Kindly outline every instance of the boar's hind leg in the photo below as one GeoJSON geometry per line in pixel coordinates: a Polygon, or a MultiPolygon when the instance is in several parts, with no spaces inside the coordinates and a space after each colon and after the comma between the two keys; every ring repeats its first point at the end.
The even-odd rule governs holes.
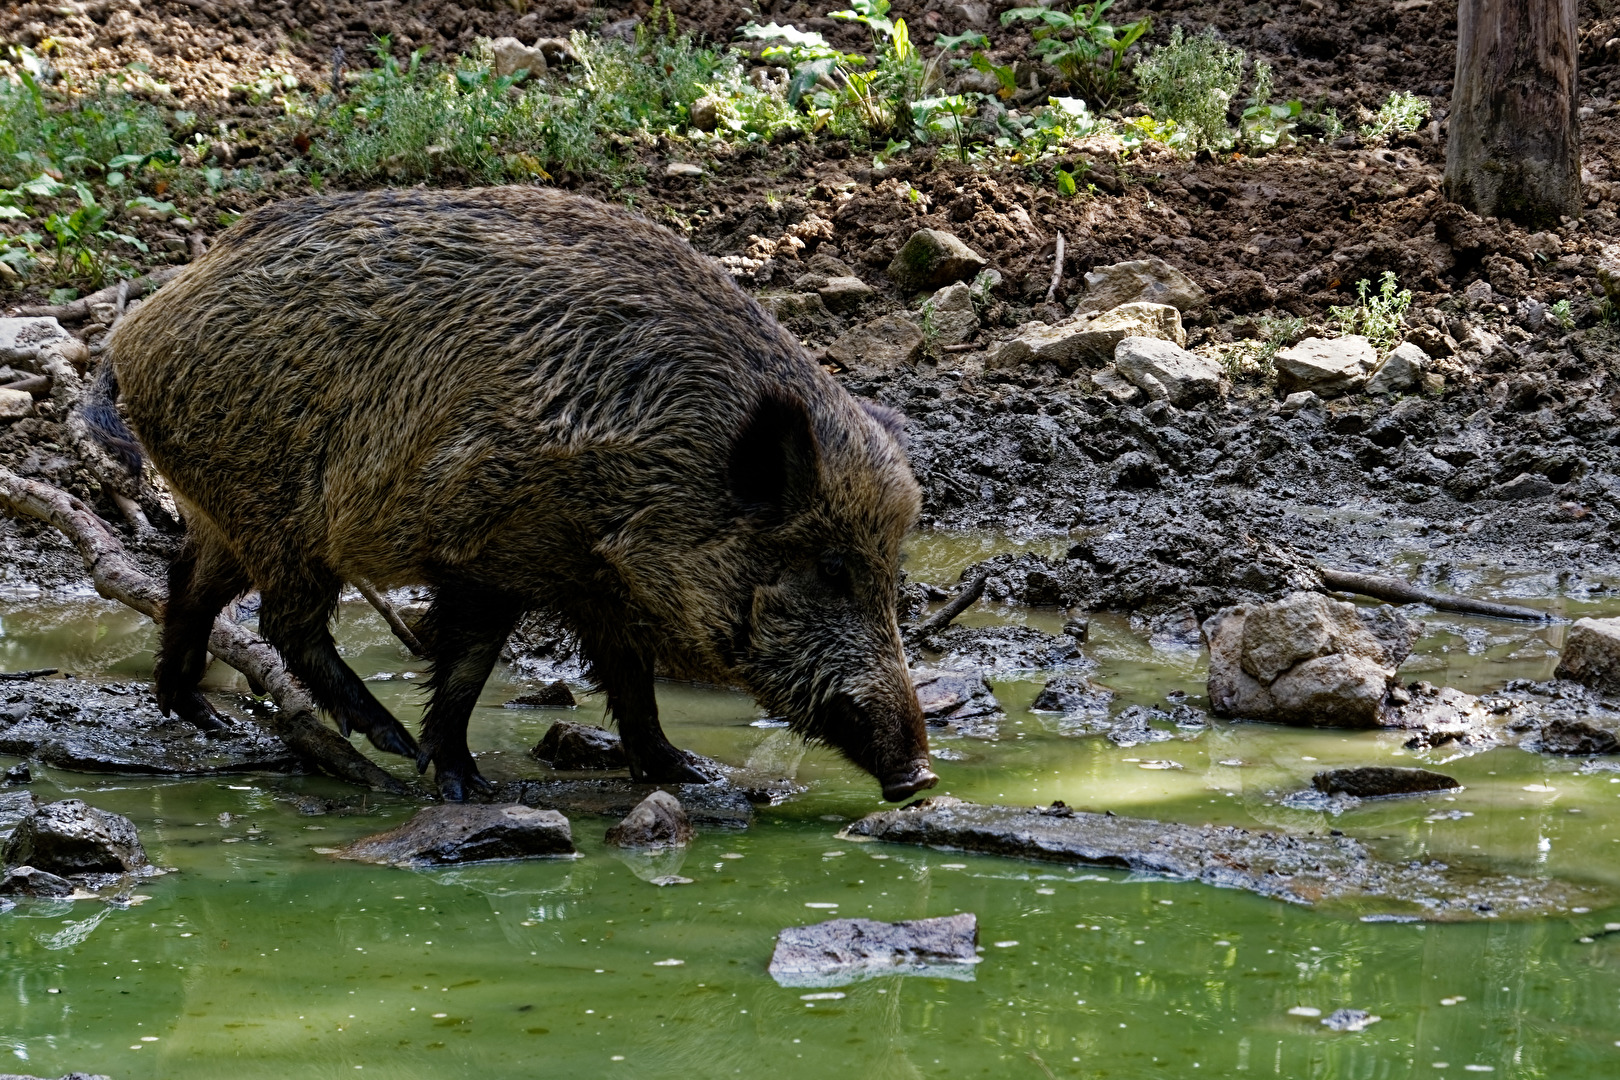
{"type": "Polygon", "coordinates": [[[692,756],[671,744],[661,729],[654,690],[654,671],[651,659],[630,651],[600,646],[586,649],[594,678],[606,693],[609,710],[616,720],[634,781],[646,783],[710,783],[714,779],[696,766],[692,756]]]}
{"type": "Polygon", "coordinates": [[[468,721],[478,697],[495,664],[503,646],[522,613],[524,605],[515,598],[470,587],[441,585],[426,615],[427,638],[434,659],[429,688],[431,699],[422,721],[421,746],[417,756],[418,769],[424,772],[430,761],[435,766],[435,780],[444,799],[463,802],[471,788],[489,791],[489,783],[479,774],[467,744],[468,721]]]}
{"type": "Polygon", "coordinates": [[[282,575],[276,586],[262,588],[261,629],[268,640],[281,653],[291,671],[306,684],[320,706],[332,714],[344,735],[359,729],[380,750],[414,758],[416,743],[405,728],[382,706],[338,654],[328,626],[342,584],[333,576],[306,571],[302,576],[282,575]]]}
{"type": "Polygon", "coordinates": [[[191,531],[180,554],[170,564],[168,576],[169,593],[164,615],[155,673],[157,703],[165,716],[174,713],[202,730],[214,730],[227,726],[197,687],[207,667],[207,644],[215,619],[224,606],[248,588],[250,581],[242,566],[222,543],[191,531]]]}

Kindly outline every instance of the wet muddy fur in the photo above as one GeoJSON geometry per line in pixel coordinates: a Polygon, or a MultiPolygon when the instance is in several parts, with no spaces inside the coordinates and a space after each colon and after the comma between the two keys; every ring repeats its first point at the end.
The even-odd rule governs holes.
{"type": "Polygon", "coordinates": [[[634,777],[653,782],[705,779],[661,731],[653,691],[654,674],[740,682],[803,735],[835,746],[900,799],[932,784],[923,719],[905,666],[894,612],[899,543],[918,515],[919,491],[903,456],[897,414],[853,400],[729,277],[670,233],[620,210],[555,191],[527,188],[452,192],[383,192],[281,202],[244,217],[210,252],[118,326],[112,352],[130,424],[173,490],[188,524],[187,547],[173,565],[157,673],[159,704],[202,727],[219,722],[198,689],[212,619],[233,596],[254,585],[262,592],[261,630],[345,732],[358,729],[381,748],[433,764],[444,795],[460,799],[482,782],[466,743],[467,718],[507,636],[525,610],[551,610],[577,635],[622,733],[634,777]],[[435,591],[424,629],[434,666],[419,746],[338,657],[328,627],[343,582],[360,577],[382,588],[422,583],[435,591]]]}

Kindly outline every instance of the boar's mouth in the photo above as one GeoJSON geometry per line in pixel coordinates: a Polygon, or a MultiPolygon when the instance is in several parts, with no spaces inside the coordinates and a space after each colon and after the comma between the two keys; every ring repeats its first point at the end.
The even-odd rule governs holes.
{"type": "Polygon", "coordinates": [[[850,695],[840,693],[824,704],[807,734],[838,749],[850,760],[876,778],[881,784],[884,799],[895,803],[938,784],[938,776],[930,769],[925,742],[920,748],[906,738],[905,725],[901,718],[887,710],[862,708],[850,695]]]}
{"type": "Polygon", "coordinates": [[[904,800],[920,791],[934,787],[938,782],[938,778],[928,766],[926,762],[920,761],[914,763],[907,769],[882,780],[883,797],[886,801],[897,802],[904,800]]]}

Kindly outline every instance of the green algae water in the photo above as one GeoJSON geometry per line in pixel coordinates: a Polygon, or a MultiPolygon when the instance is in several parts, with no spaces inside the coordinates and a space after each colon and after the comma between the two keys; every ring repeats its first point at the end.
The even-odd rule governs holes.
{"type": "MultiPolygon", "coordinates": [[[[36,770],[40,799],[76,797],[134,819],[155,863],[179,872],[141,883],[133,906],[30,901],[1,916],[0,1070],[55,1076],[73,1069],[125,1078],[392,1077],[829,1077],[1405,1078],[1479,1074],[1571,1080],[1620,1074],[1620,906],[1464,924],[1364,922],[1354,906],[1315,910],[1189,882],[837,839],[843,824],[882,805],[869,778],[767,726],[744,696],[661,684],[666,728],[677,743],[728,762],[796,776],[809,789],[739,830],[705,829],[685,855],[635,858],[601,843],[609,819],[574,817],[578,858],[412,872],[333,860],[330,849],[401,822],[415,807],[320,779],[250,776],[169,781],[36,770]],[[778,929],[832,917],[917,918],[963,911],[978,915],[983,959],[960,977],[892,976],[815,990],[778,986],[764,970],[778,929]],[[1361,1032],[1330,1032],[1319,1019],[1342,1007],[1381,1018],[1361,1032]],[[356,812],[305,816],[287,796],[343,798],[356,812]],[[692,883],[659,888],[647,879],[673,872],[692,883]]],[[[1134,748],[1065,735],[1028,708],[1041,678],[995,684],[1008,716],[998,740],[940,740],[940,792],[984,802],[1049,803],[1173,820],[1350,833],[1387,858],[1430,858],[1502,872],[1566,877],[1620,900],[1620,774],[1507,748],[1464,757],[1406,752],[1397,734],[1298,730],[1225,723],[1134,748]],[[1368,804],[1335,817],[1281,804],[1318,769],[1345,764],[1430,764],[1466,785],[1443,796],[1368,804]]],[[[137,615],[91,600],[0,607],[0,669],[57,666],[86,677],[149,679],[154,632],[137,615]]],[[[1563,630],[1434,615],[1406,673],[1473,692],[1551,673],[1563,630]]],[[[1125,618],[1095,617],[1086,651],[1121,704],[1161,704],[1176,691],[1201,704],[1205,669],[1195,650],[1156,650],[1125,618]]],[[[526,685],[497,672],[474,719],[470,742],[491,777],[544,774],[526,753],[555,718],[601,719],[599,698],[572,712],[500,708],[526,685]]],[[[413,725],[421,707],[410,661],[366,607],[346,605],[340,628],[345,657],[391,708],[413,725]]],[[[1617,605],[1495,581],[1568,614],[1615,613],[1617,605]]],[[[927,580],[989,550],[929,539],[927,580]]],[[[1056,613],[980,607],[969,619],[1060,623],[1056,613]]],[[[234,674],[215,665],[209,685],[239,689],[234,674]]]]}

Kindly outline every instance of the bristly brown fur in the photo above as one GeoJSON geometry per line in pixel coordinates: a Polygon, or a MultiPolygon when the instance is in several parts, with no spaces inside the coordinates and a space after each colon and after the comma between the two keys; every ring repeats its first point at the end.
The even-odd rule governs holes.
{"type": "MultiPolygon", "coordinates": [[[[432,757],[449,794],[478,779],[465,750],[465,716],[513,619],[531,607],[555,611],[578,635],[620,723],[637,776],[679,779],[690,766],[662,737],[651,700],[651,672],[739,680],[804,734],[830,742],[895,790],[928,781],[924,724],[905,666],[893,610],[900,541],[917,516],[920,499],[890,412],[863,408],[718,267],[667,231],[619,209],[548,189],[382,192],[291,200],[245,215],[204,258],[119,324],[112,348],[130,423],[187,512],[193,563],[180,569],[200,611],[221,591],[256,583],[266,598],[261,625],[330,711],[393,750],[411,743],[335,656],[325,624],[343,580],[434,586],[435,696],[424,723],[422,762],[432,757]]],[[[197,708],[184,627],[165,628],[158,695],[181,712],[197,708]]]]}

